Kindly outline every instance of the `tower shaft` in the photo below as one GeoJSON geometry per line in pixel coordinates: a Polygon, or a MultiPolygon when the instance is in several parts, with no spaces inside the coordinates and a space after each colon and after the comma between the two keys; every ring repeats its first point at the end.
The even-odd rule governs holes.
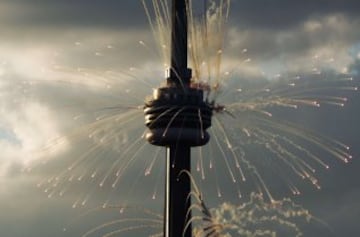
{"type": "Polygon", "coordinates": [[[190,224],[186,230],[185,229],[186,223],[191,217],[189,209],[191,204],[189,195],[191,190],[191,186],[190,177],[186,174],[181,172],[186,171],[190,172],[191,168],[191,163],[190,156],[191,150],[190,146],[183,145],[181,146],[171,146],[166,149],[166,179],[165,202],[165,222],[164,229],[165,237],[192,237],[192,229],[190,224]]]}

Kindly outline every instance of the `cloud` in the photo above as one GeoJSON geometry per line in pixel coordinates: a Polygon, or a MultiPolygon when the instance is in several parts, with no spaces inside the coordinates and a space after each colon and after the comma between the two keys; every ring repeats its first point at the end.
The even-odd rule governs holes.
{"type": "Polygon", "coordinates": [[[232,9],[231,22],[234,23],[242,28],[253,29],[281,30],[295,28],[300,24],[310,18],[319,17],[335,14],[345,14],[351,18],[356,18],[358,17],[355,9],[359,9],[359,2],[355,0],[349,0],[345,1],[337,0],[330,0],[325,3],[322,1],[312,1],[305,4],[302,2],[294,1],[278,0],[269,2],[265,0],[245,1],[239,0],[237,1],[232,1],[232,9]]]}
{"type": "Polygon", "coordinates": [[[32,0],[28,1],[24,0],[18,0],[14,1],[2,0],[1,5],[2,13],[0,17],[2,24],[15,26],[18,29],[26,30],[26,28],[45,28],[47,29],[56,27],[65,30],[71,28],[97,28],[95,27],[119,29],[120,28],[130,28],[133,26],[143,26],[146,21],[146,17],[144,16],[142,6],[140,1],[124,1],[120,2],[115,0],[106,0],[106,2],[97,0],[93,1],[57,1],[51,0],[44,2],[45,1],[32,0]]]}
{"type": "Polygon", "coordinates": [[[353,29],[358,27],[360,22],[351,19],[344,15],[337,14],[308,19],[295,27],[287,29],[276,30],[256,28],[250,28],[243,31],[236,27],[229,30],[229,43],[226,48],[230,55],[230,57],[237,58],[241,52],[241,48],[246,48],[253,62],[257,63],[266,72],[272,74],[281,73],[281,71],[298,71],[303,72],[320,71],[323,69],[332,69],[339,72],[346,71],[347,67],[354,59],[349,50],[358,43],[359,33],[353,29]]]}
{"type": "Polygon", "coordinates": [[[65,149],[67,145],[65,141],[54,150],[43,152],[45,147],[47,147],[51,141],[51,140],[61,136],[59,122],[60,123],[46,105],[34,101],[24,100],[20,94],[12,96],[8,94],[6,95],[2,94],[3,101],[0,104],[1,115],[0,122],[0,148],[2,152],[0,163],[0,176],[4,176],[8,175],[8,171],[16,166],[23,168],[31,164],[31,163],[47,156],[56,155],[65,149]]]}

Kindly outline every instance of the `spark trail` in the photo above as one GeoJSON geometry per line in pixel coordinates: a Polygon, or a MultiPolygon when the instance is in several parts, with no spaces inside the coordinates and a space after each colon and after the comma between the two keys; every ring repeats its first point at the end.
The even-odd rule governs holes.
{"type": "Polygon", "coordinates": [[[265,201],[262,195],[253,193],[251,195],[249,201],[237,206],[225,202],[216,208],[209,209],[205,203],[197,186],[193,179],[193,187],[194,191],[190,194],[195,198],[195,203],[191,206],[191,210],[196,214],[187,223],[199,223],[193,234],[196,237],[207,236],[211,237],[230,236],[239,236],[250,237],[263,236],[276,237],[294,236],[298,237],[303,235],[300,226],[314,221],[321,222],[311,215],[309,211],[294,203],[289,199],[278,200],[270,203],[265,201]]]}

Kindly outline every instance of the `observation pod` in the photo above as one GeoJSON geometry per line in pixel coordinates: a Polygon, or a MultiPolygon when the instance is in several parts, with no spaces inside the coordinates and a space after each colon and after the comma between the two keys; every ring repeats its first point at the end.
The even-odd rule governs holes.
{"type": "Polygon", "coordinates": [[[150,131],[146,134],[146,138],[150,144],[159,146],[186,145],[192,147],[205,145],[209,140],[209,133],[206,131],[211,125],[212,108],[203,100],[203,91],[201,90],[188,87],[186,89],[174,87],[165,87],[154,90],[153,99],[146,102],[144,111],[145,115],[145,123],[150,131]]]}
{"type": "Polygon", "coordinates": [[[192,237],[192,224],[186,225],[191,218],[191,202],[190,198],[191,188],[191,184],[190,177],[184,173],[191,173],[191,147],[200,146],[204,145],[209,141],[210,137],[206,130],[211,126],[212,105],[204,100],[204,91],[200,88],[191,88],[191,69],[187,68],[187,49],[188,45],[187,34],[187,0],[172,0],[172,18],[171,41],[171,66],[167,74],[167,81],[166,86],[155,89],[152,98],[146,101],[144,106],[145,124],[149,129],[146,135],[147,142],[154,145],[166,147],[166,171],[165,194],[164,225],[164,237],[192,237]]]}

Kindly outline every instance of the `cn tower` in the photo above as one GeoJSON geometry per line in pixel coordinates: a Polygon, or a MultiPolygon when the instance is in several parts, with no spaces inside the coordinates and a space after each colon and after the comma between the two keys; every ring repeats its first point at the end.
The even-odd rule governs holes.
{"type": "Polygon", "coordinates": [[[210,137],[206,130],[211,126],[212,108],[211,104],[204,100],[204,91],[200,88],[191,88],[192,73],[187,64],[188,52],[188,25],[187,14],[188,0],[172,0],[171,44],[171,66],[167,72],[166,85],[154,90],[152,98],[146,101],[144,107],[145,123],[149,130],[146,136],[147,141],[153,145],[166,147],[166,176],[164,222],[164,237],[192,237],[192,229],[191,225],[185,230],[186,223],[191,217],[190,209],[191,201],[189,195],[191,191],[191,185],[190,178],[183,171],[191,172],[191,147],[202,146],[208,142],[210,137]]]}

